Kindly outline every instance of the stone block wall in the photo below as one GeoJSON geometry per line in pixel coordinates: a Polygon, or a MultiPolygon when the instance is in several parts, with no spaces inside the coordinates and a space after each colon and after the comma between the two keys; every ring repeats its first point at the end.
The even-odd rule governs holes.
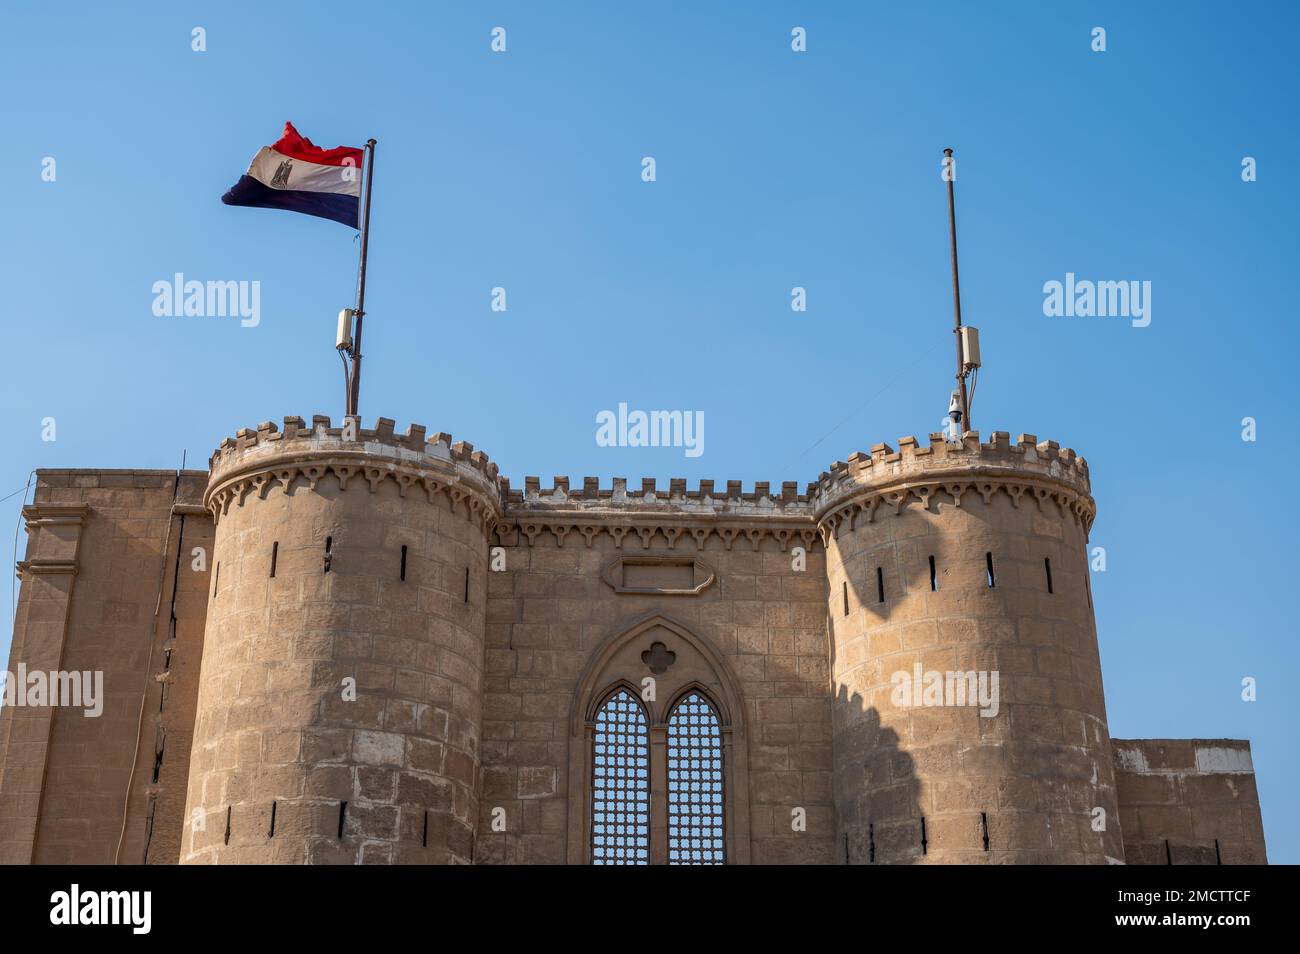
{"type": "Polygon", "coordinates": [[[1166,739],[1113,740],[1113,753],[1126,861],[1130,864],[1267,864],[1265,841],[1249,742],[1243,740],[1211,739],[1172,740],[1166,739]]]}
{"type": "Polygon", "coordinates": [[[0,861],[15,863],[375,863],[580,864],[592,861],[593,748],[598,707],[619,690],[640,698],[647,726],[650,861],[668,857],[673,707],[693,694],[708,699],[719,721],[728,863],[824,864],[1017,862],[1246,863],[1266,860],[1248,743],[1227,740],[1109,740],[1084,550],[1093,512],[1085,462],[1052,442],[968,434],[960,445],[907,439],[837,463],[802,495],[795,486],[626,482],[510,486],[481,452],[414,424],[401,436],[382,417],[372,431],[289,418],[225,440],[206,471],[41,471],[27,519],[28,537],[10,668],[104,671],[107,693],[99,720],[65,708],[6,706],[0,716],[0,861]],[[973,708],[898,708],[890,676],[919,664],[923,671],[999,671],[999,714],[982,719],[973,708]],[[1100,833],[1090,823],[1100,806],[1109,822],[1100,833]]]}
{"type": "MultiPolygon", "coordinates": [[[[646,621],[662,618],[689,631],[714,650],[737,684],[748,772],[733,784],[746,787],[747,817],[729,821],[748,828],[744,857],[755,863],[832,863],[835,859],[831,805],[830,695],[824,616],[824,559],[820,546],[808,549],[805,570],[792,570],[792,554],[770,536],[731,543],[714,534],[699,545],[687,534],[670,546],[666,536],[652,530],[644,542],[634,530],[621,537],[621,548],[610,533],[595,533],[590,545],[578,534],[537,533],[531,543],[521,531],[503,534],[506,571],[489,573],[486,673],[484,700],[483,792],[478,863],[562,863],[585,858],[584,826],[570,815],[587,811],[579,794],[590,770],[581,757],[570,771],[576,709],[587,701],[578,690],[584,670],[602,645],[646,621]],[[698,596],[616,592],[602,571],[622,556],[699,558],[716,577],[698,596]],[[506,831],[492,833],[489,822],[493,808],[505,808],[506,831]],[[792,830],[792,810],[804,809],[806,829],[792,830]]],[[[639,634],[638,653],[661,639],[680,654],[683,648],[662,625],[639,634]]],[[[597,691],[614,677],[596,678],[597,691]]],[[[659,678],[671,686],[671,668],[659,678]]]]}
{"type": "Polygon", "coordinates": [[[1072,452],[1024,434],[1013,444],[996,432],[987,445],[968,432],[965,445],[951,446],[934,434],[927,448],[906,437],[897,453],[882,445],[824,479],[832,671],[836,687],[835,746],[837,822],[853,863],[1102,863],[1122,857],[1118,831],[1092,829],[1096,809],[1116,815],[1101,671],[1087,576],[1086,537],[1092,514],[1086,467],[1072,452]],[[997,677],[997,703],[983,713],[976,699],[980,678],[989,694],[997,677]],[[932,698],[922,692],[927,679],[942,681],[932,698]]]}
{"type": "Polygon", "coordinates": [[[103,673],[103,714],[88,718],[80,708],[6,706],[0,716],[0,861],[7,863],[175,863],[182,823],[197,670],[202,652],[207,572],[191,569],[190,549],[211,546],[211,520],[197,507],[207,475],[203,472],[50,470],[39,472],[33,504],[24,510],[29,536],[9,669],[103,673]]]}
{"type": "Polygon", "coordinates": [[[482,496],[486,481],[471,489],[479,471],[442,442],[426,455],[423,428],[394,436],[391,420],[349,438],[322,417],[308,427],[298,418],[286,418],[283,432],[269,423],[226,442],[214,457],[205,500],[216,522],[214,566],[188,795],[189,814],[201,820],[182,844],[182,863],[469,863],[473,858],[478,789],[486,545],[482,496]]]}

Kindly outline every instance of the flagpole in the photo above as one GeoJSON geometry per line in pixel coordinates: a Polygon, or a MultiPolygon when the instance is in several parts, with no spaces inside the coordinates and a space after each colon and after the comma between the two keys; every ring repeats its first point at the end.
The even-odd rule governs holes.
{"type": "Polygon", "coordinates": [[[355,329],[352,353],[352,365],[347,412],[348,416],[358,416],[360,376],[362,357],[362,333],[370,215],[372,177],[376,140],[372,138],[366,143],[364,197],[364,203],[362,208],[360,258],[355,313],[355,329]]]}

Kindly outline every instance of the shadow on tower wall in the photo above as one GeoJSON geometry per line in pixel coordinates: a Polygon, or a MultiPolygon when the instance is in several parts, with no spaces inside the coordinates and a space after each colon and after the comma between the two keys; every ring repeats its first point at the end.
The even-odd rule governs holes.
{"type": "Polygon", "coordinates": [[[924,857],[923,821],[919,798],[920,783],[915,774],[913,757],[900,748],[897,732],[881,723],[880,713],[857,693],[850,695],[847,686],[839,685],[832,715],[832,744],[834,753],[833,796],[836,808],[839,860],[846,864],[912,864],[924,857]]]}
{"type": "Polygon", "coordinates": [[[850,863],[1098,863],[1123,856],[1117,824],[1099,832],[1090,827],[1095,810],[1104,809],[1103,818],[1118,818],[1082,532],[1065,512],[1057,522],[1053,505],[996,494],[988,504],[975,497],[961,509],[943,489],[872,524],[843,523],[828,550],[831,581],[828,627],[833,693],[833,788],[838,856],[850,863]],[[894,704],[891,678],[916,666],[928,672],[998,676],[998,702],[987,716],[969,702],[937,700],[894,704]]]}

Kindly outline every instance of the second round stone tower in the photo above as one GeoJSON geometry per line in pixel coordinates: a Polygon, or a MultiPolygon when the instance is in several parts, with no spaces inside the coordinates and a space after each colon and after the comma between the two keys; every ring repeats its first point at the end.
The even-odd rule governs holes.
{"type": "Polygon", "coordinates": [[[190,863],[471,863],[476,833],[488,533],[500,515],[496,467],[472,447],[414,425],[398,436],[391,420],[380,418],[375,429],[290,417],[281,429],[268,422],[225,441],[213,456],[205,502],[216,521],[212,574],[181,862],[190,863]]]}
{"type": "Polygon", "coordinates": [[[1123,857],[1086,553],[1087,535],[1095,514],[1086,462],[1071,450],[1022,434],[1013,445],[1007,433],[994,431],[988,444],[969,431],[958,444],[932,434],[929,447],[904,437],[897,451],[883,444],[835,465],[816,485],[816,518],[826,544],[833,709],[833,786],[837,845],[848,863],[1102,863],[1123,857]]]}

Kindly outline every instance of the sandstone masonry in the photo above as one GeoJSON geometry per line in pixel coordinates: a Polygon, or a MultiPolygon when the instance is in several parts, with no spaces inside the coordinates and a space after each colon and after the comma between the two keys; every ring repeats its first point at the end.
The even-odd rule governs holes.
{"type": "Polygon", "coordinates": [[[601,721],[613,697],[627,699],[642,727],[639,850],[654,864],[684,852],[682,732],[676,715],[688,703],[709,711],[719,772],[715,858],[731,863],[1259,863],[1266,857],[1248,742],[1110,739],[1085,550],[1095,508],[1085,459],[1031,435],[899,440],[837,463],[807,487],[617,480],[512,484],[473,445],[380,418],[372,430],[292,417],[240,431],[213,454],[208,471],[42,471],[26,516],[28,537],[10,668],[103,670],[107,701],[98,720],[72,708],[6,706],[0,716],[0,863],[165,863],[586,864],[606,849],[611,817],[592,807],[614,754],[601,721]],[[996,707],[952,699],[953,680],[975,693],[976,673],[997,681],[996,707]],[[948,696],[901,693],[900,681],[933,672],[948,677],[948,696]]]}

